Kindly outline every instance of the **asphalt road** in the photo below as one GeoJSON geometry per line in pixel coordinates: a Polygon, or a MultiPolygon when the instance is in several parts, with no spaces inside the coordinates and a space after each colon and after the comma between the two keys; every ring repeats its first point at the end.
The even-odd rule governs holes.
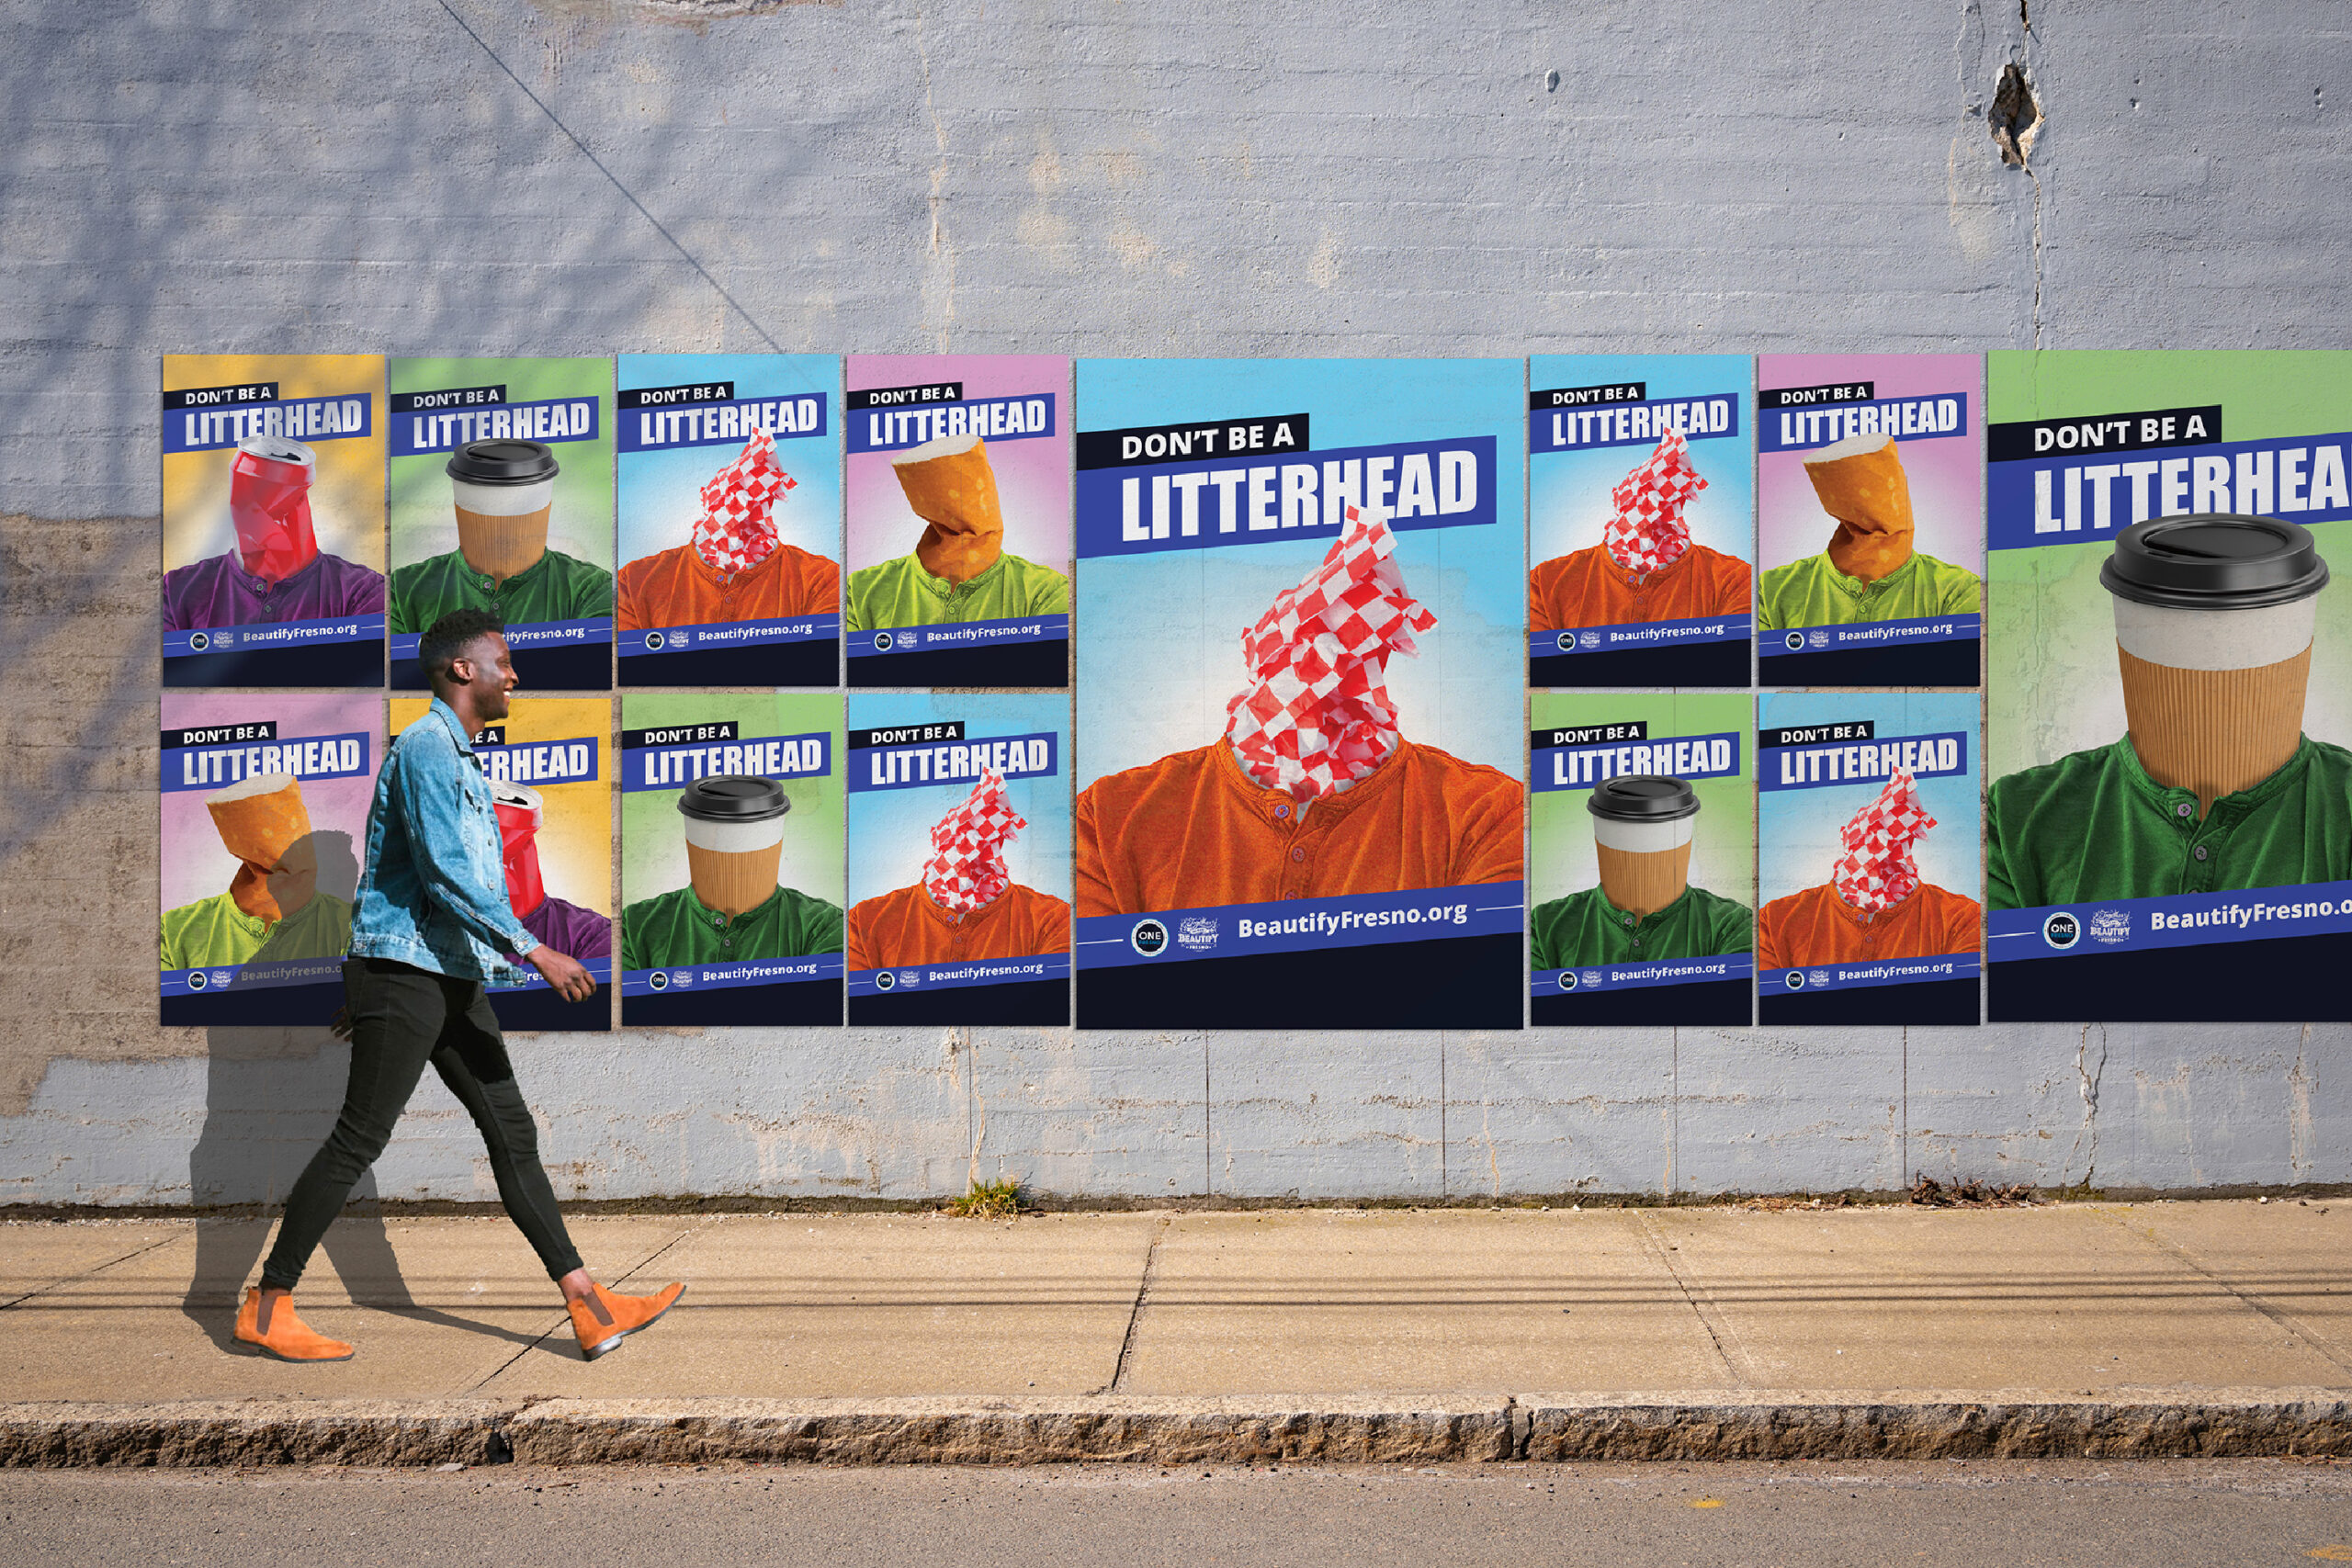
{"type": "Polygon", "coordinates": [[[1177,1563],[1188,1568],[1252,1564],[2258,1564],[2352,1560],[2352,1465],[2285,1461],[1827,1463],[1172,1470],[1110,1465],[1026,1469],[761,1467],[559,1469],[500,1466],[446,1473],[349,1470],[0,1472],[0,1561],[14,1562],[268,1565],[414,1564],[581,1565],[942,1563],[972,1568],[1177,1563]]]}

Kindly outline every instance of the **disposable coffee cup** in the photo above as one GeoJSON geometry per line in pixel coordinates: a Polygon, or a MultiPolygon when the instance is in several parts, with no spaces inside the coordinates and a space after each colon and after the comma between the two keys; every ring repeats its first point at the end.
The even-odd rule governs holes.
{"type": "Polygon", "coordinates": [[[693,782],[681,793],[677,807],[683,818],[693,888],[704,905],[726,914],[741,914],[761,904],[776,887],[785,820],[791,805],[779,782],[752,775],[718,775],[693,782]]]}
{"type": "Polygon", "coordinates": [[[2131,525],[2120,536],[2099,578],[2112,597],[2121,682],[2131,738],[2145,770],[2161,784],[2195,791],[2203,806],[2267,777],[2290,758],[2300,742],[2318,596],[2331,575],[2306,529],[2275,518],[2198,513],[2131,525]]]}
{"type": "Polygon", "coordinates": [[[1666,775],[1626,775],[1602,782],[1588,796],[1587,808],[1593,818],[1602,890],[1615,908],[1644,916],[1672,902],[1686,886],[1691,841],[1700,803],[1689,783],[1666,775]]]}
{"type": "Polygon", "coordinates": [[[545,552],[554,485],[560,468],[551,449],[541,442],[517,439],[493,439],[465,444],[455,451],[445,467],[453,486],[453,502],[462,553],[477,570],[503,580],[535,564],[545,552]]]}

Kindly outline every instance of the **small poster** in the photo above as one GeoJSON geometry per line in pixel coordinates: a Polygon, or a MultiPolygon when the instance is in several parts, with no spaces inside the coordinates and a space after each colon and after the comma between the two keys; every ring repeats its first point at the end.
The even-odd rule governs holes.
{"type": "Polygon", "coordinates": [[[1080,1027],[1519,1027],[1524,1021],[1523,367],[1515,361],[1088,361],[1078,365],[1077,525],[1083,616],[1078,647],[1078,790],[1074,834],[1080,1027]]]}
{"type": "Polygon", "coordinates": [[[1067,1026],[1070,1019],[1071,867],[1068,699],[1061,694],[852,694],[847,741],[850,897],[846,938],[848,1014],[852,1024],[931,1023],[1067,1026]]]}
{"type": "Polygon", "coordinates": [[[1769,355],[1758,357],[1757,428],[1759,566],[1756,642],[1764,685],[1978,686],[1980,676],[1984,559],[1983,358],[1974,355],[1769,355]]]}
{"type": "Polygon", "coordinates": [[[838,687],[840,678],[841,475],[836,409],[842,362],[831,355],[681,354],[620,355],[618,362],[618,666],[623,685],[838,687]]]}
{"type": "Polygon", "coordinates": [[[1757,923],[1758,1021],[1762,1024],[1975,1024],[1980,1019],[1983,931],[1978,699],[1974,694],[1766,694],[1758,704],[1758,761],[1760,906],[1757,923]]]}
{"type": "Polygon", "coordinates": [[[848,668],[852,686],[1066,687],[1069,678],[1071,547],[1071,361],[1059,355],[851,355],[847,368],[848,668]]]}
{"type": "Polygon", "coordinates": [[[378,355],[179,355],[164,357],[162,432],[163,564],[163,685],[168,687],[382,687],[385,641],[385,361],[378,355]]]}
{"type": "Polygon", "coordinates": [[[327,1026],[343,1004],[342,979],[375,779],[386,743],[381,694],[165,694],[162,697],[160,1021],[166,1026],[327,1026]]]}
{"type": "Polygon", "coordinates": [[[844,714],[839,694],[676,694],[626,695],[622,712],[622,1023],[628,1026],[842,1023],[844,818],[840,767],[844,714]]]}
{"type": "Polygon", "coordinates": [[[1753,423],[1751,362],[1747,355],[1535,355],[1529,362],[1529,684],[1535,686],[1747,686],[1750,671],[1754,498],[1748,434],[1753,423]]]}
{"type": "MultiPolygon", "coordinates": [[[[476,734],[472,748],[490,784],[500,833],[508,900],[514,915],[538,942],[578,961],[598,982],[596,996],[576,1003],[563,999],[526,964],[524,985],[488,987],[488,997],[503,1028],[520,1031],[603,1032],[610,1030],[613,969],[611,770],[611,699],[515,697],[507,717],[476,734]]],[[[396,737],[428,713],[431,698],[395,696],[390,701],[391,731],[396,737]]]]}
{"type": "Polygon", "coordinates": [[[389,494],[391,570],[389,608],[392,687],[420,691],[429,684],[416,657],[419,638],[441,616],[459,608],[483,609],[501,617],[523,690],[610,691],[612,675],[614,573],[612,363],[605,358],[395,359],[390,361],[389,494]]]}
{"type": "Polygon", "coordinates": [[[1988,1016],[1996,1021],[2346,1021],[2352,1016],[2352,587],[2337,575],[2352,558],[2352,354],[2342,352],[2095,352],[1997,353],[1988,362],[1992,635],[1989,648],[1988,1016]]]}
{"type": "Polygon", "coordinates": [[[1531,1020],[1537,1025],[1652,1024],[1747,1026],[1752,1021],[1756,880],[1753,703],[1746,694],[1531,694],[1531,1020]]]}

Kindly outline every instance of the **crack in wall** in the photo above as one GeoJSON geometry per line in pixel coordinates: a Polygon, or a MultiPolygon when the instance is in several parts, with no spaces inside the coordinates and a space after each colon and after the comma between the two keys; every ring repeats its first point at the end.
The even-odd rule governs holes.
{"type": "Polygon", "coordinates": [[[2089,1187],[2097,1167],[2098,1133],[2098,1115],[2100,1083],[2109,1052],[2106,1025],[2092,1023],[2081,1026],[2075,1062],[2079,1090],[2085,1114],[2059,1173],[2061,1186],[2089,1187]],[[2077,1153],[2086,1154],[2080,1179],[2070,1184],[2064,1178],[2073,1170],[2077,1153]],[[2091,1043],[2094,1032],[2098,1035],[2097,1062],[2092,1061],[2091,1043]]]}

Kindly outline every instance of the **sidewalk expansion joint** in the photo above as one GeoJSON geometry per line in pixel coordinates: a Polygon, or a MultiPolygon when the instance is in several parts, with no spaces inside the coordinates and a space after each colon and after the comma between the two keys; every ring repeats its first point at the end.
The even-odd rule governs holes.
{"type": "Polygon", "coordinates": [[[1148,1247],[1138,1287],[1110,1382],[1095,1392],[1100,1394],[1120,1392],[1128,1370],[1138,1331],[1139,1322],[1156,1276],[1157,1261],[1161,1245],[1172,1222],[1170,1218],[1162,1217],[1148,1247]]]}
{"type": "Polygon", "coordinates": [[[1754,1381],[1747,1377],[1730,1351],[1740,1349],[1739,1361],[1747,1357],[1729,1324],[1722,1321],[1703,1290],[1696,1290],[1675,1263],[1672,1254],[1675,1249],[1645,1211],[1635,1210],[1634,1216],[1645,1241],[1657,1262],[1662,1266],[1709,1337],[1710,1344],[1736,1386],[1744,1390],[1754,1386],[1754,1381]]]}
{"type": "Polygon", "coordinates": [[[51,1280],[4,1302],[0,1302],[0,1311],[5,1311],[36,1296],[93,1277],[115,1267],[181,1239],[175,1235],[168,1235],[108,1261],[72,1275],[51,1280]]]}
{"type": "Polygon", "coordinates": [[[2288,1313],[2210,1269],[2188,1248],[2156,1233],[2152,1226],[2137,1231],[2120,1214],[2094,1208],[2097,1217],[2132,1235],[2137,1235],[2263,1316],[2341,1371],[2352,1375],[2352,1360],[2288,1313]]]}

